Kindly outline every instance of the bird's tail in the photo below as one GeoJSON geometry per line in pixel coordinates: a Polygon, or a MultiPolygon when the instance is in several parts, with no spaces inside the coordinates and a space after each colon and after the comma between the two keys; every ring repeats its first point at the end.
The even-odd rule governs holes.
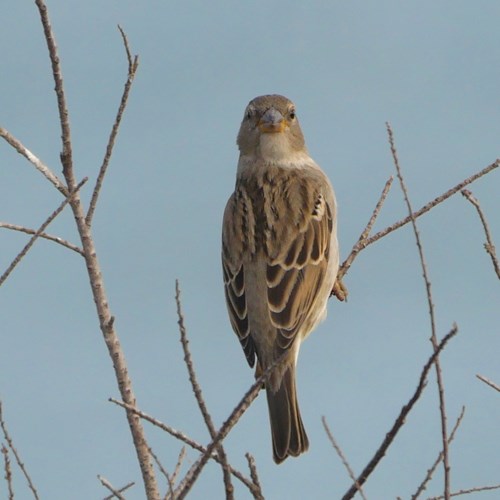
{"type": "Polygon", "coordinates": [[[295,457],[308,450],[309,444],[308,439],[301,418],[297,399],[295,379],[295,366],[289,366],[285,371],[280,385],[277,391],[273,391],[269,384],[266,388],[273,445],[273,457],[275,462],[279,464],[285,460],[289,455],[295,457]]]}

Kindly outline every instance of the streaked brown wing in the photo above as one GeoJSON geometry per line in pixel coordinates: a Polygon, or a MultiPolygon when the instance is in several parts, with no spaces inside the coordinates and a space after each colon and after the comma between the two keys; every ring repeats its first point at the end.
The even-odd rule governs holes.
{"type": "Polygon", "coordinates": [[[248,224],[248,216],[245,212],[245,207],[249,200],[243,193],[237,191],[229,199],[224,213],[222,237],[222,261],[225,296],[231,324],[241,343],[249,365],[253,368],[255,361],[255,348],[254,343],[250,335],[247,306],[245,294],[245,283],[243,263],[243,256],[249,245],[248,224]]]}
{"type": "Polygon", "coordinates": [[[292,343],[304,322],[308,317],[315,298],[323,282],[327,270],[332,226],[332,212],[322,195],[317,192],[301,191],[298,200],[305,213],[301,215],[299,209],[294,210],[292,205],[287,208],[294,217],[295,223],[290,222],[286,231],[274,239],[274,246],[269,247],[270,258],[267,269],[268,302],[272,324],[278,329],[277,343],[281,349],[287,349],[292,343]]]}

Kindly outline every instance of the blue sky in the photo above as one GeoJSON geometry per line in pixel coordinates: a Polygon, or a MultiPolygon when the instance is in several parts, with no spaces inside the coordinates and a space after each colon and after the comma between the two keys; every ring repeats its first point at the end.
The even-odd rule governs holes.
{"type": "MultiPolygon", "coordinates": [[[[237,157],[235,138],[247,101],[263,93],[282,93],[295,101],[310,153],[329,175],[338,196],[341,255],[345,259],[369,217],[387,178],[394,173],[384,122],[392,123],[401,163],[415,209],[500,157],[500,136],[500,3],[491,1],[267,2],[47,1],[60,52],[72,127],[76,175],[92,179],[83,190],[84,201],[89,199],[126,77],[126,61],[117,23],[125,29],[133,52],[140,54],[140,66],[92,227],[110,302],[141,409],[206,444],[209,438],[191,392],[179,344],[173,282],[179,278],[190,346],[210,411],[219,426],[254,379],[226,316],[220,266],[220,231],[223,208],[234,186],[237,157]]],[[[324,414],[356,473],[362,471],[416,386],[420,370],[431,352],[428,307],[413,234],[409,225],[370,247],[359,256],[344,281],[351,293],[347,305],[330,300],[328,318],[302,347],[298,370],[298,396],[311,444],[309,453],[278,466],[273,463],[265,397],[260,396],[225,442],[232,465],[246,472],[245,451],[254,454],[266,499],[339,498],[351,484],[320,423],[324,414]]],[[[124,414],[106,399],[118,395],[110,362],[98,325],[82,258],[51,242],[39,241],[0,290],[0,394],[8,427],[42,497],[86,499],[106,496],[95,475],[102,474],[116,486],[141,480],[124,414]]],[[[456,321],[460,330],[442,356],[450,427],[465,404],[466,414],[450,454],[452,490],[498,483],[499,395],[474,377],[478,372],[500,383],[499,284],[483,247],[484,235],[474,208],[458,194],[418,221],[431,279],[439,337],[444,336],[456,321]]],[[[59,175],[60,134],[49,62],[36,7],[33,2],[12,2],[0,8],[2,75],[0,82],[0,122],[59,175]]],[[[390,451],[365,486],[367,498],[407,498],[414,492],[441,447],[437,392],[433,377],[390,451]]],[[[36,228],[60,202],[60,195],[36,170],[2,141],[0,148],[0,220],[36,228]]],[[[494,172],[470,186],[488,217],[493,237],[500,246],[499,171],[494,172]]],[[[168,470],[173,470],[181,444],[146,425],[151,444],[168,470]]],[[[191,498],[221,498],[223,491],[220,467],[210,464],[192,492],[191,498]]],[[[407,215],[402,195],[395,182],[375,228],[380,229],[407,215]]],[[[2,272],[26,242],[26,235],[1,230],[0,265],[2,272]]],[[[50,233],[78,242],[69,210],[51,224],[50,233]]],[[[17,469],[14,484],[20,498],[29,495],[17,469]]],[[[441,470],[426,492],[441,494],[441,470]]],[[[137,484],[126,498],[143,499],[143,490],[137,484]]],[[[237,499],[250,497],[235,480],[237,499]]],[[[497,498],[497,492],[484,492],[480,499],[497,498]]],[[[187,466],[198,456],[189,449],[187,466]]]]}

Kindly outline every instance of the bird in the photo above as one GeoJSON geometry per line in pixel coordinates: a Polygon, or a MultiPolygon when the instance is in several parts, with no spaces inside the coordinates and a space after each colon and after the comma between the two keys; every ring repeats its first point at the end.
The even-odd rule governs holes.
{"type": "Polygon", "coordinates": [[[269,412],[274,461],[279,464],[289,456],[296,457],[309,449],[309,443],[298,406],[295,373],[301,343],[326,316],[328,299],[334,286],[339,266],[339,248],[337,238],[337,210],[335,194],[329,179],[308,153],[294,103],[282,95],[273,94],[256,97],[246,107],[237,138],[239,153],[235,188],[224,209],[222,233],[222,263],[225,297],[231,326],[238,337],[250,367],[256,365],[255,378],[269,371],[264,381],[269,412]]]}

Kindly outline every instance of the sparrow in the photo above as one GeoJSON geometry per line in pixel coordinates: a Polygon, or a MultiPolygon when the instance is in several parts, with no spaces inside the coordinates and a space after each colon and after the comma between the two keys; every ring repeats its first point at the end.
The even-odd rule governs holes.
{"type": "Polygon", "coordinates": [[[264,95],[253,99],[246,108],[237,139],[240,154],[238,163],[235,190],[228,200],[223,217],[222,242],[222,264],[226,303],[231,324],[240,341],[250,367],[256,366],[256,378],[270,370],[264,382],[269,410],[274,462],[281,463],[289,456],[295,457],[308,450],[309,442],[298,407],[295,372],[301,343],[326,316],[328,299],[335,283],[339,265],[339,249],[337,239],[337,208],[333,188],[326,175],[308,153],[293,102],[282,95],[264,95]]]}

